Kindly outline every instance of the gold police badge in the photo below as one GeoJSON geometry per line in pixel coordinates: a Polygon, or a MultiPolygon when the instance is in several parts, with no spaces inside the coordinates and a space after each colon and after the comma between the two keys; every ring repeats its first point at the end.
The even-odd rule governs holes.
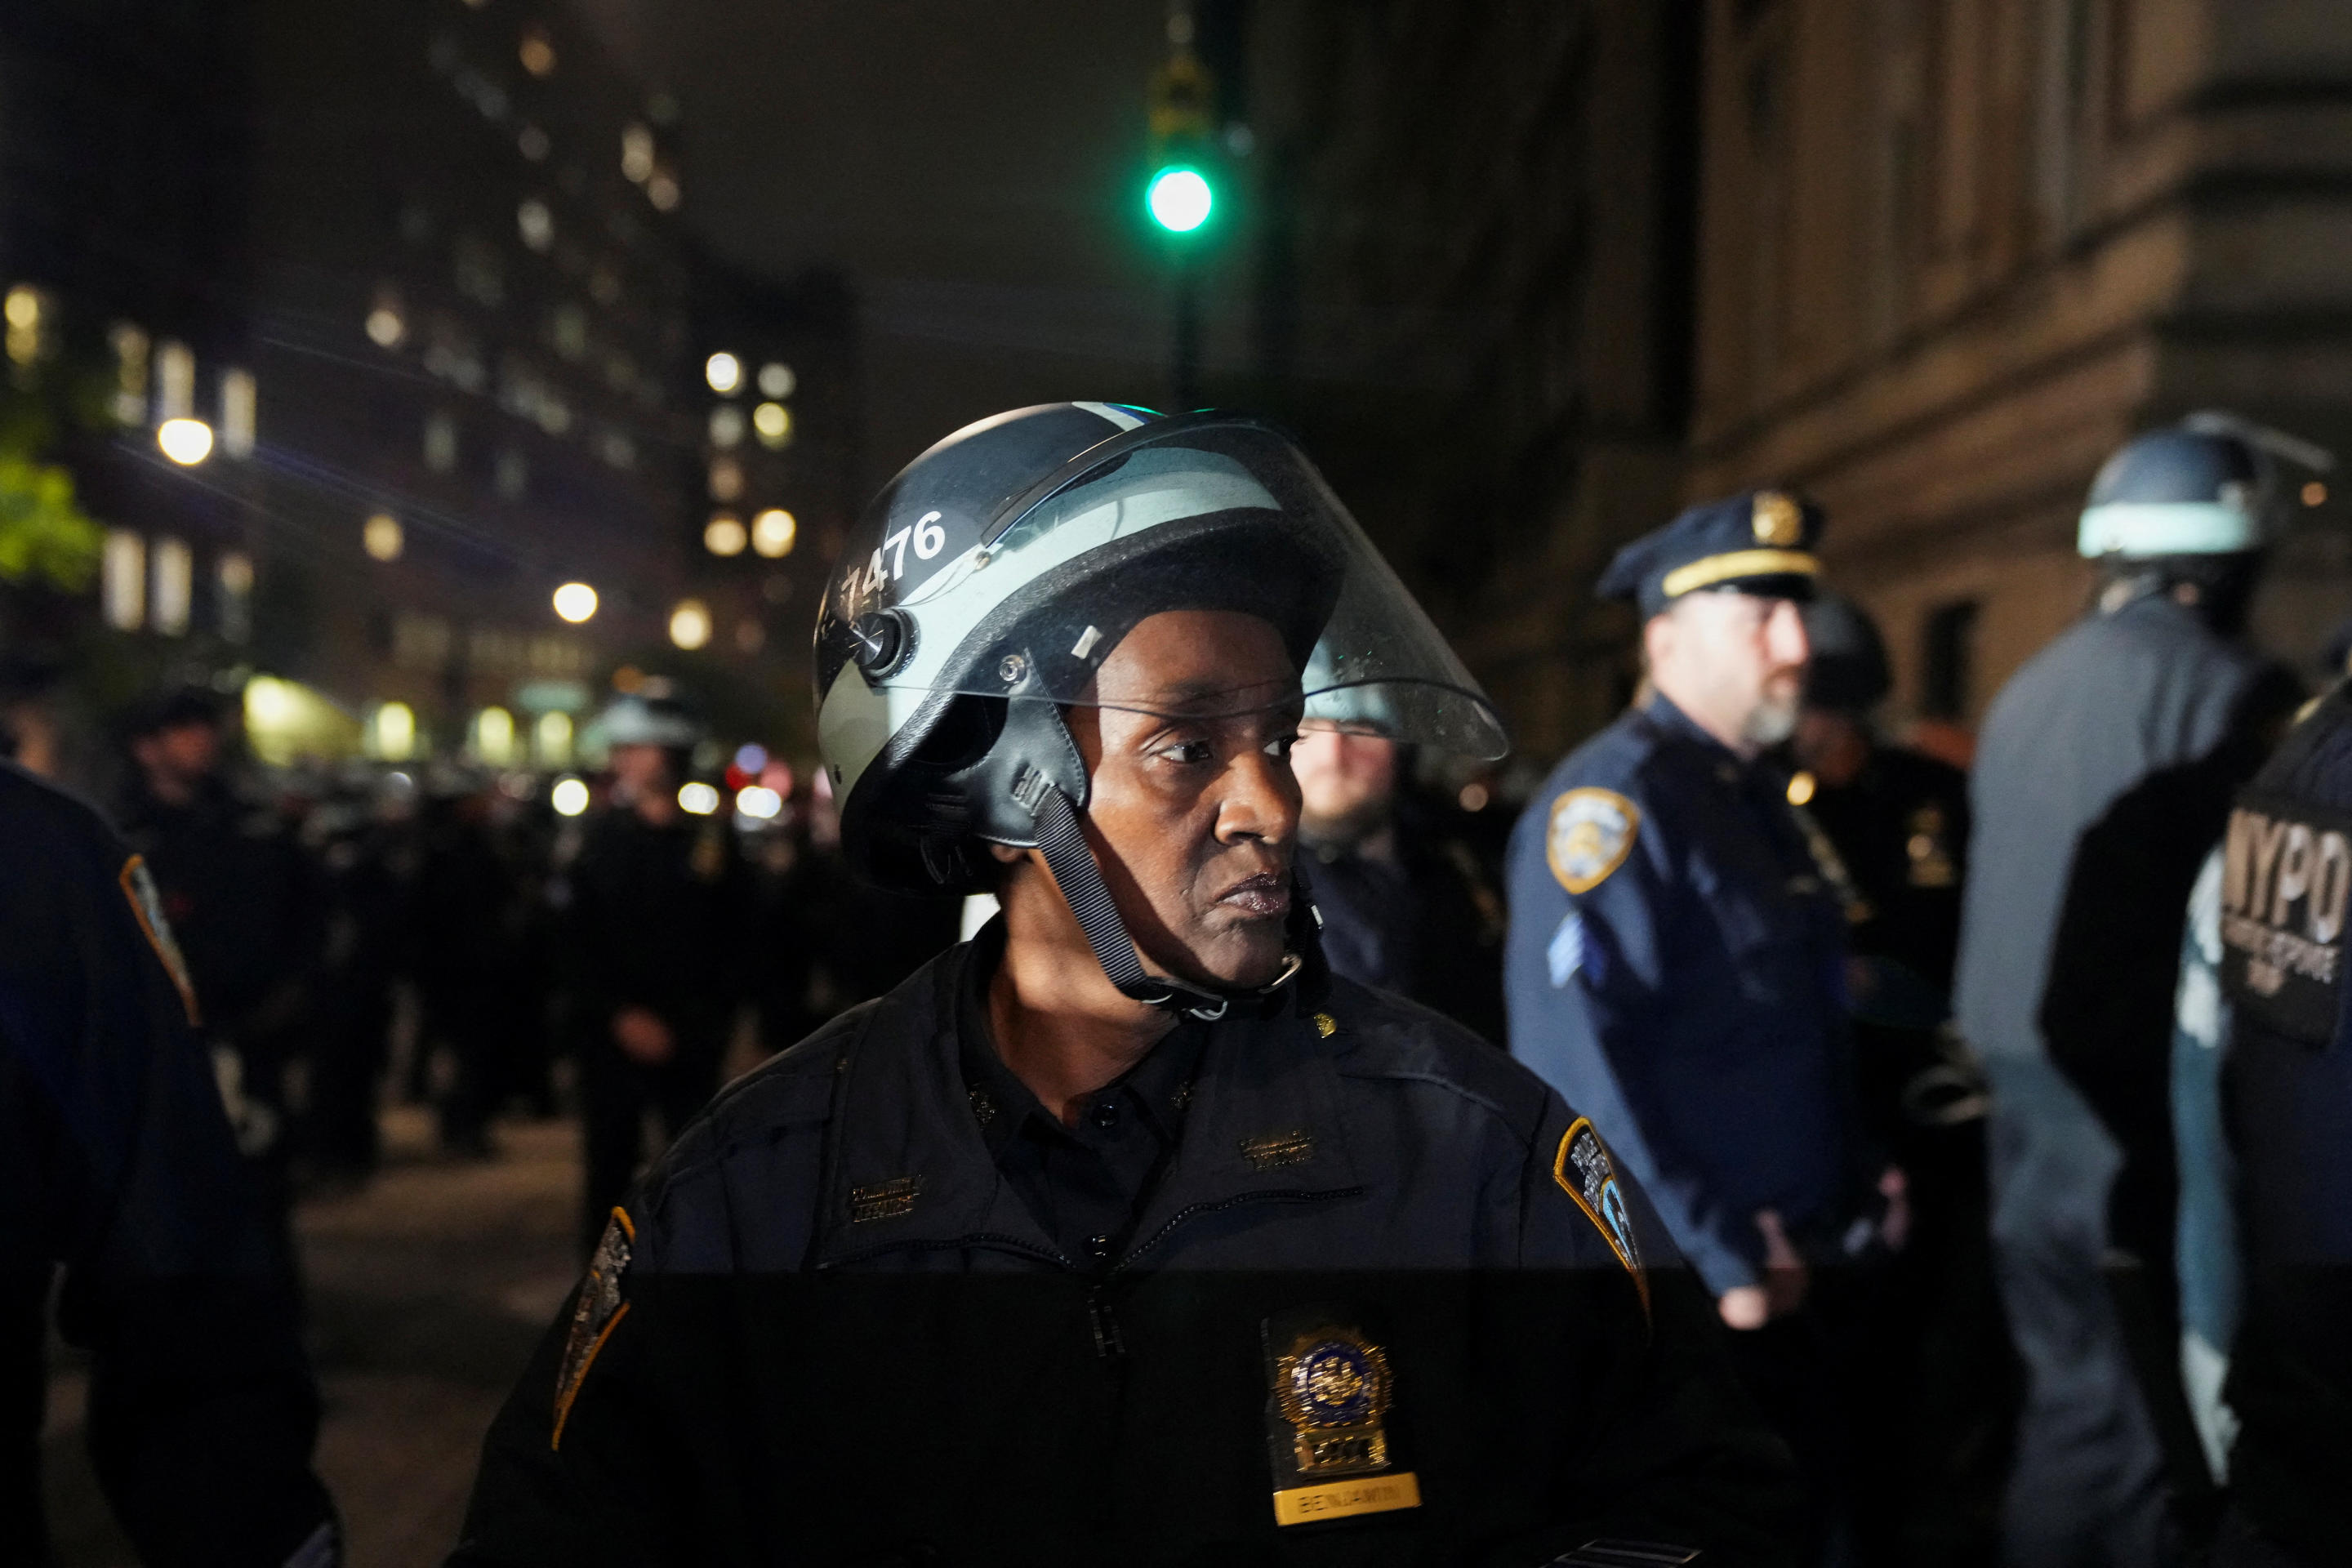
{"type": "Polygon", "coordinates": [[[1386,1352],[1359,1331],[1312,1310],[1266,1321],[1264,1329],[1271,1386],[1268,1430],[1275,1479],[1273,1500],[1277,1526],[1297,1525],[1421,1506],[1417,1476],[1395,1469],[1385,1420],[1393,1398],[1392,1375],[1386,1352]]]}
{"type": "Polygon", "coordinates": [[[1792,497],[1780,491],[1766,490],[1758,492],[1752,503],[1751,522],[1755,541],[1759,545],[1774,548],[1788,548],[1796,545],[1802,535],[1802,509],[1792,497]]]}
{"type": "Polygon", "coordinates": [[[1547,837],[1547,858],[1555,877],[1570,894],[1581,894],[1601,884],[1622,863],[1633,844],[1641,820],[1641,811],[1627,797],[1604,788],[1586,787],[1566,791],[1552,805],[1547,837]]]}

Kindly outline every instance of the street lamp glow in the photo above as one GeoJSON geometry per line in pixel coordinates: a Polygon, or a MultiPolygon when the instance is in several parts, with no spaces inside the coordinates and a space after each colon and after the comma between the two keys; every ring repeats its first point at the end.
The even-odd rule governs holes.
{"type": "Polygon", "coordinates": [[[762,557],[775,559],[789,555],[796,540],[797,525],[793,513],[780,508],[770,508],[755,515],[751,534],[751,547],[762,557]]]}
{"type": "Polygon", "coordinates": [[[699,600],[688,599],[681,602],[675,607],[669,618],[668,628],[670,638],[677,647],[689,651],[700,648],[708,643],[712,630],[711,617],[707,607],[699,600]]]}
{"type": "Polygon", "coordinates": [[[569,817],[583,815],[590,805],[591,792],[585,782],[575,776],[565,776],[554,784],[551,793],[551,805],[559,815],[569,817]]]}
{"type": "Polygon", "coordinates": [[[1189,233],[1200,227],[1209,218],[1213,204],[1213,193],[1207,180],[1196,170],[1177,166],[1165,167],[1154,175],[1147,190],[1147,203],[1153,219],[1171,233],[1189,233]]]}
{"type": "Polygon", "coordinates": [[[554,591],[552,602],[556,614],[566,622],[579,624],[588,621],[597,611],[599,601],[595,590],[585,583],[572,582],[562,584],[554,591]]]}
{"type": "Polygon", "coordinates": [[[734,353],[720,352],[710,354],[705,364],[706,380],[712,391],[723,395],[732,394],[741,385],[743,374],[741,363],[734,353]]]}
{"type": "Polygon", "coordinates": [[[778,792],[759,784],[752,784],[737,791],[736,808],[740,815],[760,820],[769,820],[778,816],[782,807],[782,800],[778,792]]]}
{"type": "Polygon", "coordinates": [[[682,809],[691,815],[705,816],[714,814],[720,803],[720,796],[715,786],[704,782],[696,781],[683,784],[677,795],[677,803],[682,809]]]}
{"type": "Polygon", "coordinates": [[[158,427],[156,438],[160,448],[167,458],[182,466],[193,466],[202,463],[210,454],[214,442],[213,431],[206,423],[194,418],[178,417],[166,420],[158,427]]]}

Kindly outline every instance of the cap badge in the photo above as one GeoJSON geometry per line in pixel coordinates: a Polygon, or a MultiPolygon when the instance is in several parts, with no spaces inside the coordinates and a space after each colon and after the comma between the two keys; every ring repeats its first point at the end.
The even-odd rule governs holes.
{"type": "Polygon", "coordinates": [[[1788,548],[1796,545],[1801,537],[1802,515],[1801,507],[1790,496],[1779,491],[1759,491],[1753,500],[1751,520],[1754,538],[1758,544],[1774,548],[1788,548]]]}

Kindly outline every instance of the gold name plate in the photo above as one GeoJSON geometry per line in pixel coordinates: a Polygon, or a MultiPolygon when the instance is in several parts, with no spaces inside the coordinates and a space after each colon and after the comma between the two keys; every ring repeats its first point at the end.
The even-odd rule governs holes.
{"type": "Polygon", "coordinates": [[[1274,1491],[1272,1497],[1278,1527],[1417,1507],[1422,1501],[1416,1475],[1410,1471],[1274,1491]]]}

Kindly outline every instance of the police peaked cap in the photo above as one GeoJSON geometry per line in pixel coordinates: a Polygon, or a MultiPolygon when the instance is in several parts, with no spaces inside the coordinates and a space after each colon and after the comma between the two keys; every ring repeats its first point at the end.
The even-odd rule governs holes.
{"type": "Polygon", "coordinates": [[[1687,593],[1717,589],[1801,600],[1810,598],[1821,566],[1812,550],[1825,523],[1819,507],[1786,490],[1759,489],[1689,507],[1666,525],[1621,548],[1595,588],[1601,599],[1635,599],[1643,616],[1654,616],[1687,593]]]}

